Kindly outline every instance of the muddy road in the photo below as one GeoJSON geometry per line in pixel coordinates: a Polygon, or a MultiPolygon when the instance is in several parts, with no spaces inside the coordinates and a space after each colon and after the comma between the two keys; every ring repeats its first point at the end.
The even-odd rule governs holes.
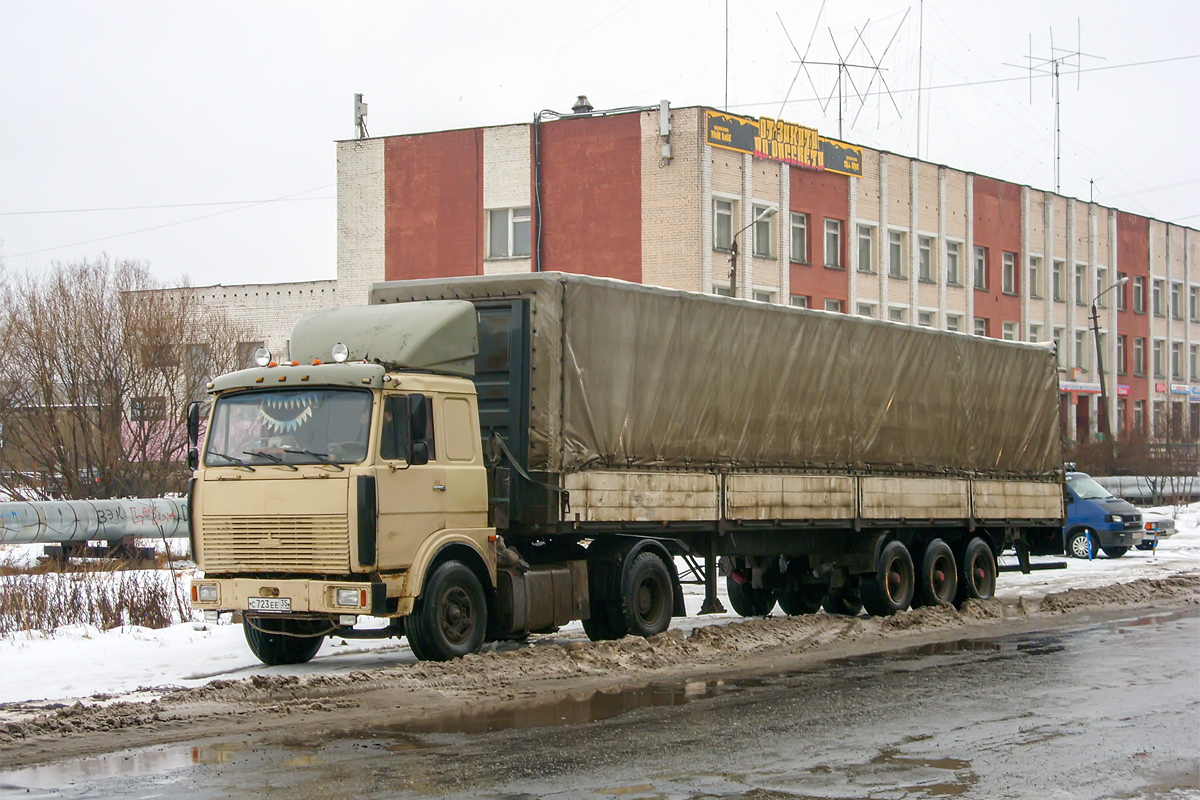
{"type": "Polygon", "coordinates": [[[444,664],[414,664],[341,676],[257,677],[166,694],[148,703],[106,697],[60,709],[21,705],[0,708],[0,790],[26,797],[264,797],[425,796],[835,797],[1024,796],[1101,797],[1198,796],[1196,757],[1200,747],[1200,576],[1184,576],[1048,595],[1037,605],[988,603],[912,611],[885,620],[814,615],[703,627],[644,640],[525,647],[444,664]]]}

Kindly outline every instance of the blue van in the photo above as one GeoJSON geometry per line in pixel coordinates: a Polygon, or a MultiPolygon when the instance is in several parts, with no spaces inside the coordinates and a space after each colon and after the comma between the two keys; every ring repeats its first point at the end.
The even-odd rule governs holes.
{"type": "Polygon", "coordinates": [[[1132,504],[1116,497],[1087,474],[1079,472],[1068,472],[1066,487],[1066,523],[1063,528],[1063,540],[1065,552],[1075,558],[1094,558],[1101,549],[1108,558],[1120,558],[1131,548],[1141,544],[1143,536],[1142,515],[1132,504]]]}

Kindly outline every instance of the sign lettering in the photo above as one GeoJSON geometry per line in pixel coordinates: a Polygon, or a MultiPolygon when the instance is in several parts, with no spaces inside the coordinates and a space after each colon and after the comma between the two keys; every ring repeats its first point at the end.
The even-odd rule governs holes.
{"type": "Polygon", "coordinates": [[[785,121],[764,117],[755,119],[709,110],[706,119],[707,141],[709,145],[752,155],[757,158],[792,164],[808,169],[828,171],[854,176],[862,176],[862,148],[820,136],[816,129],[785,121]]]}

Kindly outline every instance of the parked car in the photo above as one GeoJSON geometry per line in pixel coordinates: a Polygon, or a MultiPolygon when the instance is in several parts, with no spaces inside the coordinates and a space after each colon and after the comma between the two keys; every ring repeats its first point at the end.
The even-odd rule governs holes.
{"type": "Polygon", "coordinates": [[[1131,548],[1142,544],[1144,532],[1142,514],[1130,503],[1116,497],[1087,474],[1079,472],[1068,472],[1066,487],[1067,516],[1063,531],[1064,550],[1068,555],[1078,558],[1094,558],[1100,550],[1109,558],[1120,558],[1131,548]]]}
{"type": "Polygon", "coordinates": [[[1143,511],[1143,538],[1141,543],[1135,546],[1140,550],[1154,550],[1160,541],[1173,535],[1175,531],[1175,519],[1169,515],[1156,511],[1143,511]]]}

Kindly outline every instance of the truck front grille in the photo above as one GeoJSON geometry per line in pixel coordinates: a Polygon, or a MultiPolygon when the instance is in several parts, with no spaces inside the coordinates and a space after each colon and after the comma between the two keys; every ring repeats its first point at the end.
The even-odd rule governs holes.
{"type": "Polygon", "coordinates": [[[201,523],[203,567],[207,572],[239,572],[250,571],[341,573],[349,572],[349,556],[348,517],[342,515],[206,516],[201,523]]]}

